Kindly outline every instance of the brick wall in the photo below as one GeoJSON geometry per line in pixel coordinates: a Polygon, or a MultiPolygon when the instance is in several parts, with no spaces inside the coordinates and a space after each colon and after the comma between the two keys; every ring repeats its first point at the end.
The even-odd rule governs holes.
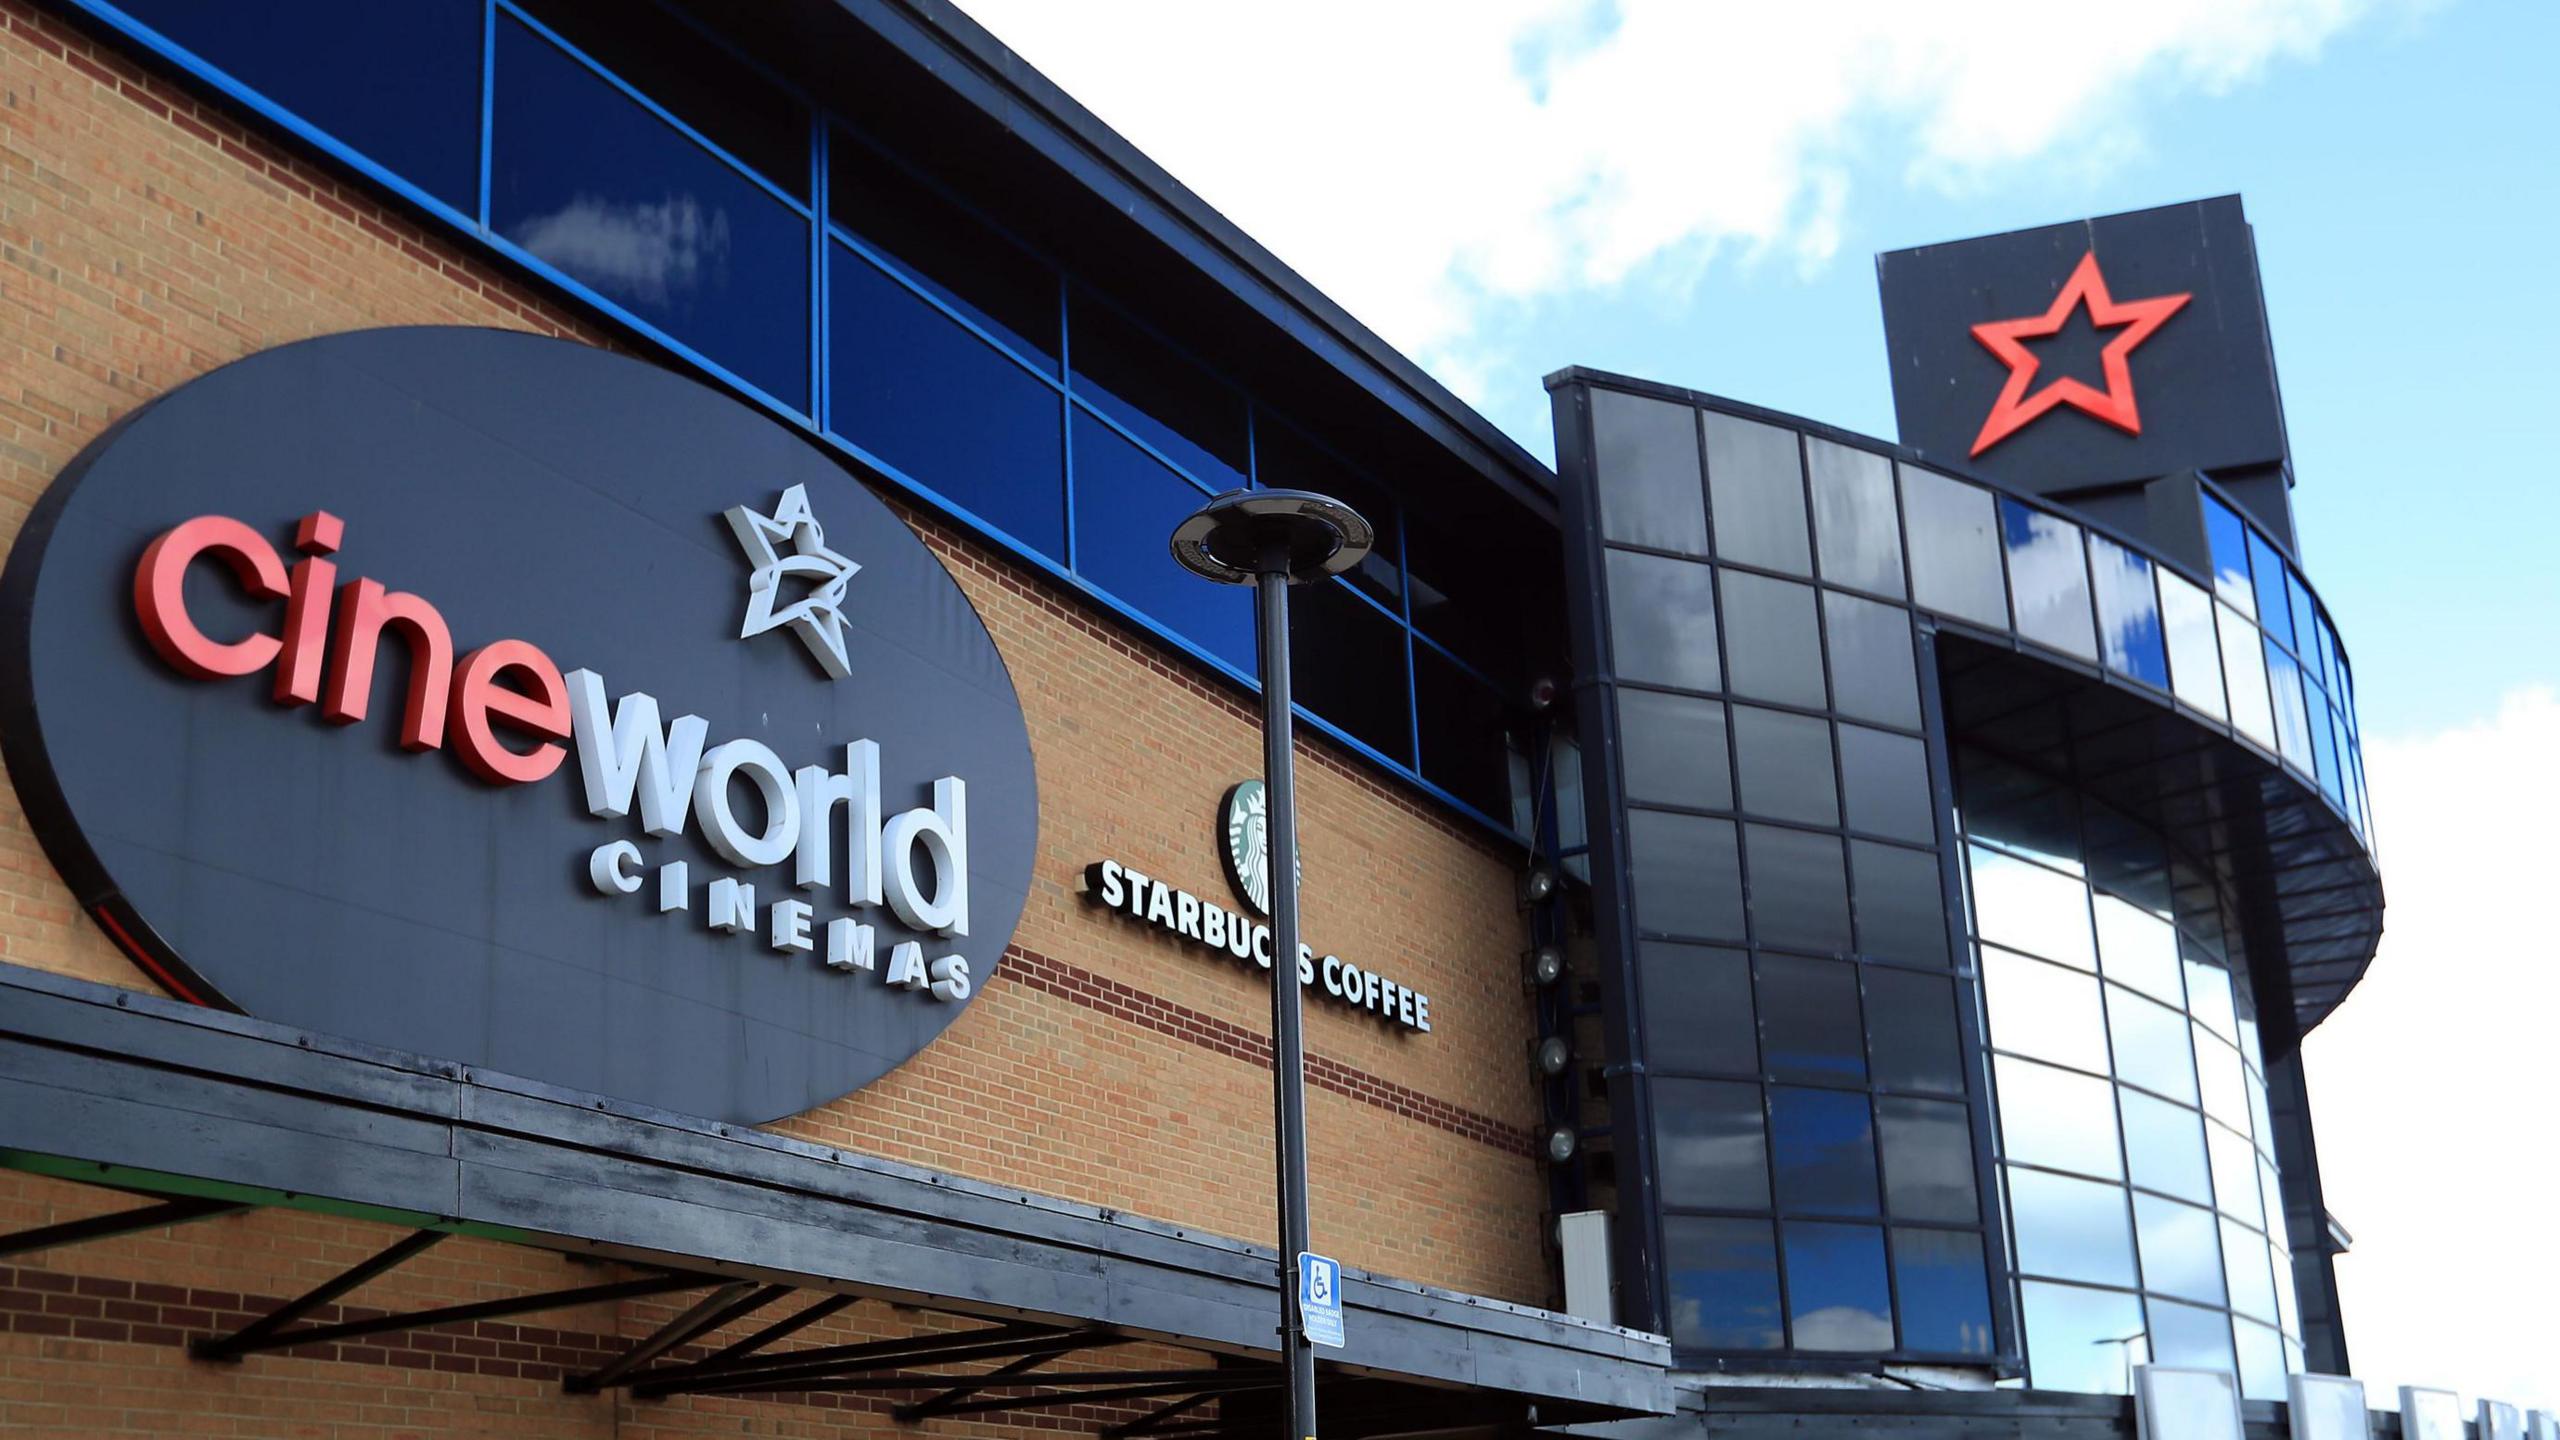
{"type": "MultiPolygon", "coordinates": [[[[1256,717],[1238,692],[915,507],[896,501],[977,603],[1011,670],[1029,720],[1044,809],[1033,891],[1006,964],[940,1040],[881,1083],[775,1127],[796,1135],[1265,1242],[1272,1240],[1266,986],[1258,975],[1087,905],[1078,892],[1084,865],[1110,855],[1200,894],[1222,894],[1212,812],[1226,785],[1259,769],[1256,717]]],[[[56,472],[115,419],[160,392],[241,355],[306,336],[389,323],[490,324],[621,345],[611,331],[24,0],[0,0],[0,545],[56,472]]],[[[1536,1304],[1550,1298],[1538,1236],[1544,1182],[1530,1153],[1536,1106],[1523,1059],[1530,1021],[1516,981],[1511,857],[1369,766],[1321,742],[1300,750],[1308,941],[1430,993],[1434,1032],[1411,1035],[1316,1000],[1307,1006],[1316,1243],[1352,1265],[1536,1304]]],[[[353,1358],[258,1357],[212,1374],[166,1343],[172,1297],[82,1293],[99,1314],[62,1313],[45,1297],[0,1339],[0,1431],[115,1433],[87,1397],[152,1434],[567,1434],[601,1414],[637,1435],[670,1423],[559,1394],[553,1379],[353,1358]],[[52,1316],[125,1330],[58,1333],[52,1316]],[[160,1310],[110,1317],[107,1303],[160,1310]]],[[[49,1296],[47,1274],[230,1295],[291,1295],[383,1243],[352,1221],[263,1213],[18,1260],[0,1296],[49,1296]]],[[[11,790],[0,790],[0,961],[141,989],[148,983],[75,909],[29,833],[11,790]]],[[[449,1241],[383,1283],[425,1305],[559,1284],[560,1262],[481,1242],[449,1241]]],[[[11,1229],[130,1202],[57,1182],[0,1174],[0,1226],[11,1229]]],[[[725,1433],[788,1434],[880,1422],[877,1416],[724,1406],[725,1433]]],[[[590,1336],[645,1333],[647,1304],[551,1321],[590,1336]]]]}

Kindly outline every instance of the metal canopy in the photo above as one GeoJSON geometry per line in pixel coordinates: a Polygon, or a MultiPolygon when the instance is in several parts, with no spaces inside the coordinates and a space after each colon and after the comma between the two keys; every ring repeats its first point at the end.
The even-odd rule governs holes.
{"type": "MultiPolygon", "coordinates": [[[[321,1210],[407,1224],[413,1233],[232,1334],[202,1338],[192,1348],[207,1360],[639,1295],[674,1295],[679,1313],[608,1363],[566,1381],[573,1391],[626,1388],[637,1398],[709,1392],[747,1398],[826,1391],[886,1396],[910,1420],[1115,1404],[1130,1416],[1111,1428],[1126,1437],[1220,1433],[1277,1398],[1270,1249],[735,1127],[688,1119],[57,976],[0,964],[0,1164],[175,1199],[0,1239],[0,1249],[56,1246],[257,1206],[321,1210]],[[454,1232],[635,1265],[637,1278],[393,1315],[323,1309],[454,1232]],[[785,1346],[799,1330],[866,1301],[968,1317],[977,1327],[851,1345],[785,1346]],[[1200,1368],[1095,1369],[1093,1357],[1141,1340],[1205,1353],[1200,1368]]],[[[1592,1421],[1672,1411],[1668,1345],[1659,1337],[1346,1270],[1343,1290],[1352,1346],[1324,1370],[1330,1434],[1376,1435],[1433,1424],[1592,1421]]]]}

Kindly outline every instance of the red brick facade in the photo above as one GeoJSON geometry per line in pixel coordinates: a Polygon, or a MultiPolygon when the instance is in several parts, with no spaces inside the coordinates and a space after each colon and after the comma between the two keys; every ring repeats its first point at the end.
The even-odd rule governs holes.
{"type": "MultiPolygon", "coordinates": [[[[979,607],[1011,670],[1030,723],[1043,807],[1034,889],[1005,966],[939,1042],[874,1086],[776,1126],[792,1135],[1249,1239],[1271,1240],[1267,992],[1258,976],[1090,907],[1078,892],[1086,863],[1114,856],[1201,894],[1222,892],[1212,814],[1225,785],[1258,769],[1256,717],[1241,694],[956,529],[898,502],[979,607]]],[[[25,0],[0,0],[0,543],[79,449],[139,403],[231,359],[301,337],[386,324],[489,324],[622,345],[606,328],[25,0]]],[[[721,1401],[646,1403],[564,1394],[559,1379],[674,1312],[658,1300],[531,1317],[545,1327],[486,1324],[223,1366],[189,1359],[179,1343],[316,1284],[402,1233],[373,1223],[269,1211],[12,1259],[0,1273],[0,1432],[45,1435],[478,1435],[831,1434],[892,1424],[873,1407],[721,1401]]],[[[1316,1243],[1350,1263],[1422,1282],[1543,1305],[1551,1295],[1539,1234],[1545,1194],[1531,1139],[1538,1112],[1523,1060],[1530,1019],[1516,977],[1515,857],[1348,753],[1308,743],[1301,772],[1308,939],[1429,992],[1434,1031],[1414,1035],[1317,1003],[1308,1008],[1316,1243]]],[[[136,989],[149,984],[78,912],[28,831],[11,792],[0,794],[0,961],[136,989]]],[[[452,1239],[348,1300],[351,1305],[430,1305],[593,1282],[597,1269],[484,1240],[452,1239]]],[[[135,1204],[66,1182],[0,1170],[0,1232],[135,1204]]],[[[920,1323],[867,1305],[828,1323],[856,1337],[920,1323]]]]}

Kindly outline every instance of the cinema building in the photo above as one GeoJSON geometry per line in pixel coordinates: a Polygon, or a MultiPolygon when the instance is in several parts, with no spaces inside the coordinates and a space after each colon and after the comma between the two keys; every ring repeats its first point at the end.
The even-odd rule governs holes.
{"type": "Polygon", "coordinates": [[[1,583],[0,1433],[53,1436],[1268,1435],[1278,1424],[1268,985],[1294,972],[1307,1000],[1314,1243],[1343,1262],[1345,1342],[1320,1367],[1325,1435],[1784,1433],[1852,1413],[1966,1433],[2133,1434],[2137,1366],[2225,1372],[2270,1434],[2293,1371],[2349,1373],[2299,1041],[2352,991],[2383,923],[2347,649],[2304,571],[2252,237],[2233,198],[1892,254],[1881,265],[1902,443],[1614,375],[1552,376],[1558,464],[1540,464],[948,6],[911,1],[0,1],[0,461],[10,553],[1,583]],[[1245,486],[1323,491],[1375,524],[1362,565],[1294,592],[1306,950],[1274,955],[1263,897],[1251,601],[1176,565],[1167,537],[1212,494],[1245,486]]]}

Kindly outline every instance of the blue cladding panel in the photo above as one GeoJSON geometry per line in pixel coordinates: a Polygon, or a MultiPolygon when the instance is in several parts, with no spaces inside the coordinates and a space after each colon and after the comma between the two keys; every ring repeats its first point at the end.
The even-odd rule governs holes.
{"type": "Polygon", "coordinates": [[[1054,561],[1065,559],[1064,458],[1060,394],[841,244],[830,246],[832,299],[831,430],[1054,561]]]}
{"type": "Polygon", "coordinates": [[[795,409],[807,411],[810,400],[810,221],[518,21],[501,17],[498,34],[490,222],[498,234],[795,409]]]}
{"type": "Polygon", "coordinates": [[[477,210],[483,7],[479,0],[416,0],[405,5],[349,3],[344,0],[266,0],[262,3],[215,4],[205,0],[119,0],[127,13],[380,165],[466,214],[477,210]]]}

